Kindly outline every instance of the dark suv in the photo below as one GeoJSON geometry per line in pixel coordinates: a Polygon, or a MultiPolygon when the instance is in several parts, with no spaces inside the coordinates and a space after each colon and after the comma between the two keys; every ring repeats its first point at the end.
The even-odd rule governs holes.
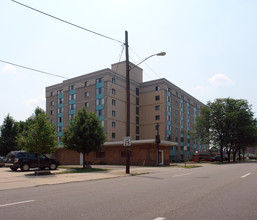
{"type": "Polygon", "coordinates": [[[44,155],[38,155],[34,153],[30,154],[25,152],[26,151],[12,151],[7,154],[5,163],[5,167],[10,167],[11,170],[15,171],[19,168],[23,171],[27,171],[31,168],[38,168],[43,169],[48,168],[51,170],[56,170],[59,164],[58,160],[49,158],[44,155]]]}

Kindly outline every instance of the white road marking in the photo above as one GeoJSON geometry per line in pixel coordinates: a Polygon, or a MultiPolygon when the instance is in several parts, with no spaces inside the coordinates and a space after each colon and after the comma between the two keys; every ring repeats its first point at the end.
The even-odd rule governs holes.
{"type": "Polygon", "coordinates": [[[184,173],[186,174],[175,175],[171,177],[177,177],[193,174],[191,173],[184,173]]]}
{"type": "Polygon", "coordinates": [[[240,177],[243,178],[244,178],[251,174],[252,173],[248,173],[242,176],[240,177]]]}
{"type": "Polygon", "coordinates": [[[9,206],[21,204],[32,202],[36,201],[34,200],[26,200],[28,201],[24,201],[12,203],[0,205],[0,207],[4,207],[9,206]]]}
{"type": "Polygon", "coordinates": [[[163,220],[167,219],[162,217],[158,217],[154,219],[152,220],[163,220]]]}

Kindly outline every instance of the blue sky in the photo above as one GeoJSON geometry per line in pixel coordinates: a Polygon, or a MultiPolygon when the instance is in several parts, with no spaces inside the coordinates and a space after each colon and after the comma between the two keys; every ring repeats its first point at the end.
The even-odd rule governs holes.
{"type": "MultiPolygon", "coordinates": [[[[139,65],[144,71],[144,81],[152,80],[163,77],[170,81],[204,103],[220,98],[227,98],[246,99],[251,104],[256,118],[257,108],[257,73],[257,12],[257,0],[251,0],[128,0],[53,0],[18,0],[22,3],[91,30],[116,39],[125,42],[125,29],[129,33],[130,61],[136,63],[153,54],[163,51],[167,53],[165,57],[154,57],[139,65]]],[[[118,62],[121,55],[121,60],[125,59],[124,52],[122,55],[122,44],[93,34],[66,24],[26,8],[9,0],[2,0],[0,4],[0,60],[2,60],[70,78],[102,69],[111,67],[111,64],[118,62]]],[[[1,104],[0,117],[0,125],[8,113],[16,120],[26,120],[34,111],[37,106],[45,108],[45,87],[62,82],[63,79],[24,69],[0,62],[0,100],[1,104]]]]}

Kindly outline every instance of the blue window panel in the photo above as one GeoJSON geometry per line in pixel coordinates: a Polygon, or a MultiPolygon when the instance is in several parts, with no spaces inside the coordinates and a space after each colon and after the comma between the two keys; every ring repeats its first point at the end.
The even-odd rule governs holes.
{"type": "Polygon", "coordinates": [[[76,112],[76,110],[69,110],[69,115],[74,115],[76,112]]]}
{"type": "Polygon", "coordinates": [[[104,87],[104,82],[96,84],[96,88],[99,88],[104,87]]]}
{"type": "Polygon", "coordinates": [[[174,156],[175,155],[175,151],[174,147],[171,147],[170,152],[169,150],[169,155],[174,156]]]}
{"type": "Polygon", "coordinates": [[[69,93],[69,95],[74,94],[76,94],[76,90],[70,90],[69,93]]]}
{"type": "Polygon", "coordinates": [[[58,94],[57,98],[59,98],[57,99],[63,98],[63,94],[58,94]]]}
{"type": "Polygon", "coordinates": [[[57,127],[58,126],[59,127],[63,127],[63,123],[58,123],[57,127]]]}
{"type": "Polygon", "coordinates": [[[58,132],[57,136],[58,134],[58,137],[63,136],[63,132],[58,132]]]}
{"type": "Polygon", "coordinates": [[[104,120],[104,116],[98,116],[98,118],[100,121],[104,120]]]}
{"type": "Polygon", "coordinates": [[[169,105],[167,106],[171,106],[171,102],[166,103],[169,105]]]}
{"type": "Polygon", "coordinates": [[[69,104],[75,104],[76,102],[76,100],[71,100],[70,99],[69,104]]]}
{"type": "Polygon", "coordinates": [[[172,113],[168,111],[167,113],[170,117],[171,114],[172,113]]]}
{"type": "Polygon", "coordinates": [[[96,99],[104,98],[104,94],[98,94],[97,96],[96,94],[96,99]]]}
{"type": "Polygon", "coordinates": [[[63,113],[58,113],[58,117],[63,117],[63,113]]]}
{"type": "Polygon", "coordinates": [[[184,146],[184,142],[181,142],[180,145],[182,148],[184,146]]]}
{"type": "Polygon", "coordinates": [[[181,151],[180,154],[183,155],[184,155],[184,151],[181,151]]]}
{"type": "Polygon", "coordinates": [[[59,108],[63,108],[63,104],[58,104],[57,107],[59,108]]]}
{"type": "Polygon", "coordinates": [[[99,110],[104,109],[104,105],[98,105],[97,107],[96,105],[96,110],[99,110]]]}
{"type": "Polygon", "coordinates": [[[187,147],[190,147],[190,143],[187,143],[187,147]]]}
{"type": "Polygon", "coordinates": [[[184,134],[182,132],[181,137],[184,137],[184,134]]]}
{"type": "Polygon", "coordinates": [[[167,134],[170,135],[171,135],[171,131],[167,131],[167,134]]]}
{"type": "Polygon", "coordinates": [[[171,125],[171,121],[168,121],[168,125],[171,125]]]}

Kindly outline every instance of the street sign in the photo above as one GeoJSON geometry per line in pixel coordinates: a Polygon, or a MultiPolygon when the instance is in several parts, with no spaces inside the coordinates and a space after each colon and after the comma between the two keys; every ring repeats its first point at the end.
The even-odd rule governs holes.
{"type": "Polygon", "coordinates": [[[123,144],[123,146],[131,146],[131,138],[129,137],[124,137],[123,144]]]}

